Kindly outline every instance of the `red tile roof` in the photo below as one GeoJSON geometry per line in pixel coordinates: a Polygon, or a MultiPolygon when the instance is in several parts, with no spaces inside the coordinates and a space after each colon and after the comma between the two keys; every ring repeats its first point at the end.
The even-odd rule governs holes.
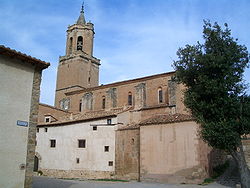
{"type": "Polygon", "coordinates": [[[142,120],[140,123],[136,124],[130,124],[119,128],[118,130],[122,131],[123,130],[131,130],[138,129],[141,127],[139,126],[155,125],[162,124],[166,124],[180,122],[189,121],[193,121],[194,119],[191,115],[185,114],[180,114],[176,113],[178,114],[162,114],[156,115],[145,120],[142,120]]]}
{"type": "Polygon", "coordinates": [[[138,124],[130,124],[119,128],[118,130],[120,131],[121,130],[132,130],[139,129],[140,125],[138,124]]]}
{"type": "Polygon", "coordinates": [[[190,115],[186,114],[180,114],[176,113],[178,114],[165,114],[157,115],[142,121],[138,124],[141,126],[149,125],[160,124],[165,124],[178,122],[191,121],[195,119],[190,115]]]}
{"type": "Polygon", "coordinates": [[[102,119],[111,117],[115,117],[120,113],[129,110],[130,108],[125,109],[121,108],[118,108],[111,111],[106,111],[102,110],[96,111],[91,111],[84,113],[73,114],[69,114],[60,118],[58,118],[58,121],[50,123],[44,123],[44,122],[37,125],[38,127],[49,126],[59,126],[68,124],[72,124],[81,122],[85,122],[90,121],[102,119]]]}
{"type": "Polygon", "coordinates": [[[56,110],[61,111],[67,113],[71,113],[67,111],[66,110],[60,109],[56,107],[46,104],[42,103],[39,103],[39,105],[43,106],[56,110]]]}
{"type": "Polygon", "coordinates": [[[22,60],[27,63],[34,65],[37,67],[38,67],[42,69],[46,69],[49,65],[50,67],[50,63],[35,58],[25,54],[17,51],[13,49],[11,49],[2,45],[0,45],[0,54],[7,55],[5,56],[11,57],[18,58],[16,59],[22,60]]]}

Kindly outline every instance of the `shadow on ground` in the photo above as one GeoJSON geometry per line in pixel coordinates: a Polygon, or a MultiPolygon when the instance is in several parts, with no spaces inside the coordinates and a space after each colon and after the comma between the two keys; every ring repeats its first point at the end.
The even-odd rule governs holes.
{"type": "Polygon", "coordinates": [[[230,160],[229,158],[229,166],[228,168],[223,175],[218,178],[217,178],[216,182],[219,184],[230,187],[235,188],[236,186],[236,184],[240,184],[240,177],[237,165],[235,161],[231,158],[230,160]]]}
{"type": "Polygon", "coordinates": [[[67,181],[63,181],[59,179],[50,179],[46,177],[35,177],[34,175],[33,180],[32,188],[68,188],[72,185],[76,184],[75,183],[67,181]]]}

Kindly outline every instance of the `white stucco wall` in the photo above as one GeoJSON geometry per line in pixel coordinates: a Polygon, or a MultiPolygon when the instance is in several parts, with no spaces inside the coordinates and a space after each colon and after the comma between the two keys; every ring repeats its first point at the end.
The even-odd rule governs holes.
{"type": "Polygon", "coordinates": [[[1,85],[0,94],[0,162],[0,187],[7,188],[20,188],[24,186],[25,170],[21,170],[20,167],[21,164],[26,164],[27,145],[28,131],[28,127],[17,126],[17,120],[29,121],[31,99],[33,79],[34,68],[33,68],[25,63],[12,59],[5,58],[0,55],[0,87],[1,85]]]}
{"type": "MultiPolygon", "coordinates": [[[[39,162],[39,167],[42,169],[71,170],[77,170],[100,171],[114,171],[115,159],[115,125],[103,126],[98,126],[96,132],[91,125],[98,124],[107,124],[107,119],[102,119],[104,120],[93,121],[73,124],[61,126],[47,127],[47,132],[45,132],[45,128],[39,128],[39,132],[37,134],[37,141],[36,152],[41,156],[41,160],[39,162]],[[86,139],[86,148],[78,148],[78,139],[86,139]],[[50,140],[55,138],[56,142],[56,147],[51,149],[50,144],[50,140]],[[109,146],[109,152],[104,152],[104,146],[109,146]],[[113,161],[113,166],[109,166],[108,163],[109,161],[113,161]],[[80,162],[78,165],[76,162],[76,158],[80,158],[80,162]]],[[[117,123],[116,118],[112,118],[112,124],[117,123]]]]}

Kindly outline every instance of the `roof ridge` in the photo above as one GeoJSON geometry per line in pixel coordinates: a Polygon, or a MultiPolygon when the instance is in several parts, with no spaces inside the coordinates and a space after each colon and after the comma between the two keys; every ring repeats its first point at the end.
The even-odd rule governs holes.
{"type": "Polygon", "coordinates": [[[58,110],[62,111],[69,114],[71,113],[67,111],[56,107],[48,104],[43,103],[39,103],[39,105],[45,106],[58,110]]]}
{"type": "Polygon", "coordinates": [[[37,64],[42,66],[43,69],[48,68],[46,67],[50,66],[50,63],[48,62],[43,61],[39,59],[26,54],[16,50],[10,48],[3,45],[0,45],[0,54],[4,53],[4,52],[8,55],[12,55],[19,56],[19,58],[24,58],[22,59],[32,61],[32,63],[36,62],[37,64]]]}
{"type": "Polygon", "coordinates": [[[161,73],[147,76],[143,77],[139,77],[131,79],[120,81],[115,82],[103,85],[101,85],[89,88],[85,88],[80,90],[67,92],[64,94],[69,95],[71,95],[76,93],[80,93],[90,91],[88,92],[95,90],[114,86],[127,84],[129,82],[136,82],[141,80],[145,80],[145,81],[152,78],[157,77],[159,77],[165,75],[170,75],[175,73],[177,71],[171,71],[169,72],[161,73]]]}

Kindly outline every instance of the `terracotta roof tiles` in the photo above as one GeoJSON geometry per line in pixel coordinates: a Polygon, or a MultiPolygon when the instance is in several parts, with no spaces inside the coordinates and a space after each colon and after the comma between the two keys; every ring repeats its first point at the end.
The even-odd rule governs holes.
{"type": "Polygon", "coordinates": [[[180,114],[176,113],[178,114],[165,114],[157,115],[142,121],[138,124],[141,126],[157,124],[165,124],[178,122],[189,121],[195,120],[194,119],[191,115],[187,114],[180,114]]]}
{"type": "Polygon", "coordinates": [[[27,63],[34,65],[42,69],[44,69],[48,67],[49,65],[50,67],[50,63],[46,62],[36,58],[32,57],[28,55],[15,50],[4,46],[5,45],[0,45],[0,54],[6,55],[6,56],[10,57],[14,57],[18,59],[22,60],[27,63]]]}

